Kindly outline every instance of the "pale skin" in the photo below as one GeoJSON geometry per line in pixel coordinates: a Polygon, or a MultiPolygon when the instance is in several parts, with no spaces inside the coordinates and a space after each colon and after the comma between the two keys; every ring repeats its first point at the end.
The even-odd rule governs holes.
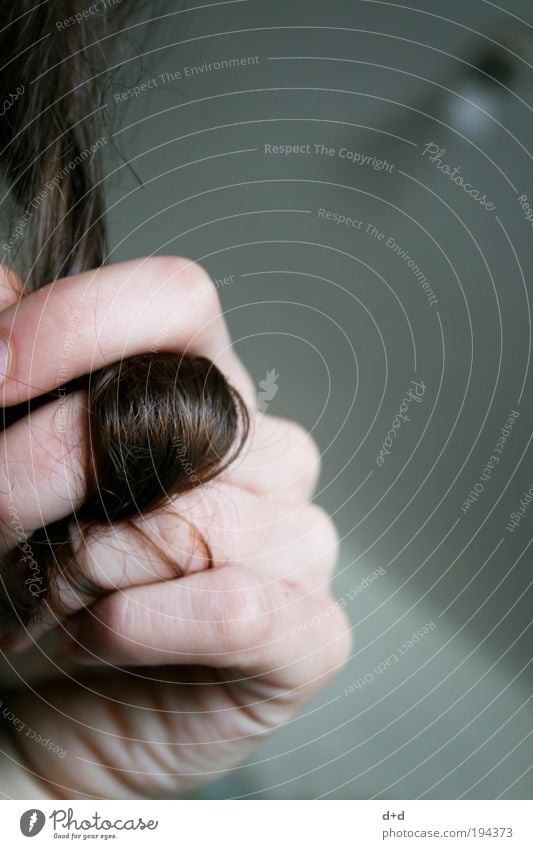
{"type": "MultiPolygon", "coordinates": [[[[62,758],[5,720],[0,727],[0,791],[6,798],[164,798],[190,794],[239,765],[272,731],[291,721],[341,667],[351,650],[350,624],[332,596],[330,585],[339,546],[333,522],[311,500],[319,474],[319,452],[310,437],[295,424],[255,412],[256,394],[251,379],[232,348],[215,287],[204,270],[191,261],[170,256],[129,261],[71,277],[21,298],[22,281],[0,266],[0,337],[9,341],[11,356],[0,394],[4,407],[51,390],[68,380],[129,356],[156,349],[203,355],[214,361],[244,398],[252,418],[251,436],[241,457],[216,481],[197,488],[137,522],[186,572],[181,578],[142,544],[131,530],[117,525],[97,536],[82,537],[73,525],[72,540],[80,568],[102,588],[102,597],[92,604],[67,585],[60,585],[59,598],[48,604],[42,621],[5,648],[0,673],[0,688],[18,721],[67,752],[62,758]],[[180,516],[186,516],[209,543],[215,564],[209,570],[203,545],[180,516]]],[[[27,534],[69,514],[83,501],[84,396],[78,393],[45,405],[0,435],[0,513],[3,553],[17,545],[11,509],[27,534]]]]}

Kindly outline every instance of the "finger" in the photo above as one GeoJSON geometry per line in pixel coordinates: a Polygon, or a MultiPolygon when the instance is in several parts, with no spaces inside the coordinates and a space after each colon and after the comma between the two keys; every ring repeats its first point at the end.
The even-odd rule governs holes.
{"type": "Polygon", "coordinates": [[[249,405],[255,404],[255,392],[248,374],[232,349],[230,337],[222,314],[216,289],[205,271],[193,261],[172,257],[156,257],[122,263],[73,276],[45,286],[0,314],[0,336],[10,342],[10,368],[2,392],[4,405],[11,405],[51,390],[70,380],[130,356],[158,350],[209,357],[235,386],[249,405]]]}
{"type": "Polygon", "coordinates": [[[322,674],[320,658],[329,655],[327,666],[331,667],[331,646],[336,644],[335,665],[343,662],[350,644],[350,627],[341,610],[327,593],[320,600],[306,597],[299,590],[282,581],[266,586],[260,583],[255,575],[244,568],[233,568],[215,573],[200,573],[162,585],[131,589],[105,597],[70,623],[67,630],[74,644],[74,656],[115,665],[199,664],[217,668],[234,668],[259,674],[269,674],[287,682],[312,680],[322,674]],[[297,627],[315,617],[319,620],[315,628],[297,627]]]}
{"type": "Polygon", "coordinates": [[[225,475],[225,479],[254,493],[274,493],[283,500],[299,503],[310,499],[316,487],[320,472],[320,454],[316,443],[303,428],[290,420],[260,414],[254,421],[253,435],[239,456],[225,475]]]}
{"type": "Polygon", "coordinates": [[[305,583],[317,582],[321,585],[329,581],[335,566],[338,544],[338,537],[334,524],[326,512],[314,504],[296,505],[280,502],[251,501],[246,492],[232,486],[217,484],[202,487],[175,500],[171,506],[136,521],[134,527],[97,528],[94,533],[74,541],[74,549],[85,574],[96,584],[106,590],[163,580],[174,577],[176,573],[185,574],[235,565],[245,565],[260,575],[266,584],[282,577],[305,583]],[[161,556],[161,552],[167,555],[167,562],[161,556]]]}
{"type": "Polygon", "coordinates": [[[206,484],[194,493],[179,497],[172,508],[157,512],[131,525],[118,525],[108,528],[79,529],[72,523],[70,537],[73,562],[84,581],[72,580],[72,574],[63,573],[58,562],[48,596],[42,605],[38,623],[17,635],[9,644],[9,651],[23,651],[50,629],[94,601],[94,595],[85,590],[87,579],[102,594],[150,584],[172,581],[176,576],[243,565],[266,587],[284,578],[304,587],[303,593],[310,595],[327,586],[334,571],[338,549],[337,532],[329,516],[316,505],[293,505],[252,501],[247,492],[225,485],[213,488],[206,484]]]}

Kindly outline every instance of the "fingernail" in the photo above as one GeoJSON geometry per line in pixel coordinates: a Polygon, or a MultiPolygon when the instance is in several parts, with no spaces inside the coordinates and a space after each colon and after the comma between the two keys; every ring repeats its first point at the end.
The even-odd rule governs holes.
{"type": "Polygon", "coordinates": [[[8,344],[4,339],[0,338],[0,382],[2,382],[7,374],[9,366],[10,356],[10,352],[8,344]]]}
{"type": "Polygon", "coordinates": [[[17,654],[23,653],[33,646],[34,642],[26,631],[15,635],[11,635],[2,640],[0,644],[0,648],[3,652],[17,654]]]}

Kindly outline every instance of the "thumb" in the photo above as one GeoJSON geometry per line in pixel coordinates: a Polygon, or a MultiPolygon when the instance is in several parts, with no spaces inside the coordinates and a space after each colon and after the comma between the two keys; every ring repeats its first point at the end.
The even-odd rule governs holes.
{"type": "MultiPolygon", "coordinates": [[[[23,293],[24,285],[20,277],[4,263],[0,263],[0,312],[17,303],[21,298],[23,293]]],[[[6,375],[11,361],[11,357],[8,340],[4,338],[0,338],[0,375],[6,375]]]]}

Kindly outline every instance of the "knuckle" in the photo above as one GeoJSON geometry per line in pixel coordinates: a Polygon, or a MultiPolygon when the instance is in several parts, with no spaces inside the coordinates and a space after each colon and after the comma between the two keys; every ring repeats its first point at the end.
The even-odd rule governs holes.
{"type": "Polygon", "coordinates": [[[268,600],[268,593],[255,577],[243,569],[237,569],[229,582],[226,577],[221,587],[217,600],[214,625],[222,651],[226,654],[239,654],[248,653],[261,646],[267,638],[271,628],[273,612],[268,600]]]}
{"type": "Polygon", "coordinates": [[[315,487],[319,477],[321,469],[321,452],[316,442],[310,435],[307,430],[297,423],[291,421],[287,423],[287,439],[292,454],[298,458],[300,471],[298,476],[300,484],[308,491],[312,491],[315,487]]]}
{"type": "Polygon", "coordinates": [[[332,596],[328,594],[326,601],[327,616],[324,620],[327,624],[327,629],[324,633],[324,644],[325,650],[318,655],[317,665],[321,666],[320,673],[326,677],[333,677],[349,660],[352,652],[353,642],[352,626],[345,612],[332,596]]]}
{"type": "Polygon", "coordinates": [[[183,258],[171,255],[152,256],[149,261],[149,268],[156,281],[161,282],[162,279],[171,279],[174,277],[181,277],[181,272],[186,262],[183,258]]]}
{"type": "Polygon", "coordinates": [[[331,572],[336,565],[340,543],[338,530],[329,514],[323,508],[311,504],[308,508],[308,520],[310,531],[310,542],[317,559],[320,558],[331,572]]]}
{"type": "Polygon", "coordinates": [[[173,282],[179,280],[183,288],[184,296],[194,303],[196,313],[200,310],[203,318],[206,322],[217,316],[220,311],[220,303],[216,286],[205,269],[196,262],[182,257],[168,256],[154,258],[159,278],[173,282]]]}

